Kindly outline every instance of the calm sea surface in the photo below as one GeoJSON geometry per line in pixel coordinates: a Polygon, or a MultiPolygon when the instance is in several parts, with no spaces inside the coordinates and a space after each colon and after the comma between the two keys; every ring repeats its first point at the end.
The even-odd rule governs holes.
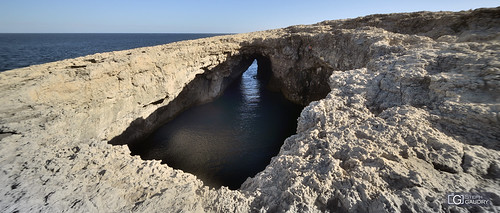
{"type": "Polygon", "coordinates": [[[114,33],[112,34],[56,34],[25,34],[9,33],[7,34],[0,34],[0,72],[7,70],[71,58],[83,56],[96,53],[123,50],[134,48],[164,44],[184,40],[194,39],[219,35],[222,34],[127,34],[114,33]]]}

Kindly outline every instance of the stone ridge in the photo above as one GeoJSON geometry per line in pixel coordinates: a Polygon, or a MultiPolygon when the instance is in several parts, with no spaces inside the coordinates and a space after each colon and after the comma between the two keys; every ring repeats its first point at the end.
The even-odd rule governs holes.
{"type": "Polygon", "coordinates": [[[325,21],[314,25],[301,25],[280,29],[178,42],[164,45],[97,54],[13,70],[0,73],[0,178],[4,186],[0,190],[0,212],[11,212],[251,212],[436,212],[499,211],[500,202],[500,7],[458,12],[428,12],[376,15],[346,20],[325,21]],[[282,92],[289,100],[306,105],[298,121],[297,133],[286,140],[279,153],[265,170],[245,182],[240,190],[210,189],[194,176],[152,160],[142,160],[137,156],[131,156],[128,147],[122,144],[136,145],[154,129],[186,108],[216,98],[233,79],[243,72],[255,58],[272,72],[271,87],[282,92]],[[493,201],[491,206],[456,206],[447,204],[447,194],[453,192],[482,193],[493,201]]]}

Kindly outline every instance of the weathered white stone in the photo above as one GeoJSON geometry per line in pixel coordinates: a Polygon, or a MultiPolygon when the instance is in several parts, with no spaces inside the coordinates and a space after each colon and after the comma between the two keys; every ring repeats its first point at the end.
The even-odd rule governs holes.
{"type": "Polygon", "coordinates": [[[0,73],[0,183],[0,212],[63,212],[245,212],[254,211],[325,212],[428,212],[498,210],[500,199],[500,16],[500,8],[452,13],[448,12],[375,15],[347,20],[327,21],[312,25],[178,42],[165,45],[92,55],[8,71],[0,73]],[[265,170],[245,182],[240,190],[210,189],[194,176],[155,161],[146,161],[131,155],[128,147],[108,144],[137,144],[140,139],[184,108],[218,97],[232,78],[241,73],[254,58],[272,69],[271,87],[279,90],[290,100],[307,105],[299,117],[297,133],[286,140],[279,153],[265,170]],[[485,192],[493,199],[494,207],[456,207],[447,204],[446,195],[451,192],[485,192]]]}

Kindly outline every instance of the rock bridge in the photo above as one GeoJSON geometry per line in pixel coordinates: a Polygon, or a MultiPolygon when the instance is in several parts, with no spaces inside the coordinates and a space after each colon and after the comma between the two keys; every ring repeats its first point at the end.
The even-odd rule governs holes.
{"type": "Polygon", "coordinates": [[[448,12],[375,15],[348,20],[328,21],[312,25],[178,42],[165,45],[92,55],[8,71],[0,73],[0,157],[1,169],[0,208],[2,212],[49,211],[220,211],[224,212],[273,211],[311,212],[324,211],[404,211],[427,212],[461,207],[449,206],[444,199],[448,192],[466,191],[481,192],[492,199],[497,207],[478,207],[488,210],[498,207],[500,192],[499,112],[500,108],[500,8],[452,13],[448,12]],[[184,109],[214,99],[255,60],[259,63],[259,75],[267,76],[269,88],[282,92],[287,99],[306,106],[298,121],[297,134],[286,140],[279,153],[265,170],[245,182],[240,190],[210,189],[193,175],[161,165],[159,161],[146,161],[131,155],[127,147],[110,145],[133,144],[184,109]]]}

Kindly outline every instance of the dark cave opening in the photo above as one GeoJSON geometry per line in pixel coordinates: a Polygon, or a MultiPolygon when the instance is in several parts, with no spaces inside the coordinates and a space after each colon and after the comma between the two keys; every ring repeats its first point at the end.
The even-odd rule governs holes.
{"type": "Polygon", "coordinates": [[[231,75],[225,78],[223,84],[228,84],[222,95],[210,102],[194,106],[182,112],[166,123],[158,128],[146,138],[134,143],[128,143],[133,155],[140,155],[143,160],[153,159],[160,160],[170,166],[194,174],[208,186],[218,188],[225,185],[231,189],[237,189],[248,177],[252,177],[265,168],[273,157],[277,155],[285,139],[295,133],[297,123],[302,107],[289,101],[273,87],[273,77],[270,59],[261,56],[244,57],[236,67],[246,69],[243,73],[236,71],[232,71],[231,75]]]}

